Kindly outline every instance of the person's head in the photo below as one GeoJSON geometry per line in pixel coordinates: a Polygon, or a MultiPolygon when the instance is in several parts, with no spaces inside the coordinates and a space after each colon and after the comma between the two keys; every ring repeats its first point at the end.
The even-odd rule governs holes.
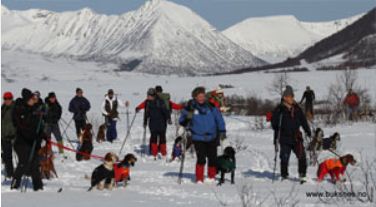
{"type": "Polygon", "coordinates": [[[295,103],[294,96],[293,88],[290,86],[288,84],[283,92],[282,98],[284,102],[285,103],[289,105],[293,105],[295,103]]]}
{"type": "Polygon", "coordinates": [[[81,97],[83,96],[83,90],[80,88],[76,88],[76,96],[81,97]]]}
{"type": "Polygon", "coordinates": [[[35,97],[36,97],[29,89],[23,88],[21,92],[21,94],[22,98],[27,105],[32,106],[36,103],[35,101],[35,97]]]}
{"type": "Polygon", "coordinates": [[[162,86],[158,85],[155,87],[156,93],[162,93],[163,91],[163,90],[162,86]]]}
{"type": "Polygon", "coordinates": [[[41,95],[39,91],[37,89],[36,92],[35,90],[33,94],[39,99],[41,95]]]}
{"type": "Polygon", "coordinates": [[[310,86],[306,86],[306,90],[310,90],[310,86]]]}
{"type": "Polygon", "coordinates": [[[204,87],[196,87],[192,92],[192,98],[194,98],[194,99],[197,103],[202,104],[206,102],[206,91],[204,87]]]}
{"type": "Polygon", "coordinates": [[[107,94],[110,99],[112,99],[114,95],[114,93],[113,89],[109,89],[107,94]]]}
{"type": "Polygon", "coordinates": [[[4,104],[7,105],[11,105],[13,101],[13,94],[10,92],[5,92],[3,95],[4,104]]]}
{"type": "Polygon", "coordinates": [[[147,92],[147,99],[150,100],[154,100],[155,99],[157,94],[155,89],[153,88],[149,88],[147,92]]]}
{"type": "Polygon", "coordinates": [[[217,96],[222,97],[224,96],[224,92],[222,88],[220,87],[218,87],[215,92],[216,92],[217,96]]]}
{"type": "Polygon", "coordinates": [[[55,103],[56,101],[56,94],[54,92],[50,92],[48,95],[48,99],[50,103],[55,103]]]}
{"type": "Polygon", "coordinates": [[[352,94],[353,92],[354,91],[350,88],[348,91],[349,94],[352,94]]]}

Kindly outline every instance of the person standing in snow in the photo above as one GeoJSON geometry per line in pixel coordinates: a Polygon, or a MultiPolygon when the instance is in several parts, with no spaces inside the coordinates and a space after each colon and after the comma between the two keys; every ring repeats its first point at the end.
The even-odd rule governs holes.
{"type": "Polygon", "coordinates": [[[196,167],[195,171],[196,177],[196,182],[204,182],[204,171],[206,163],[206,159],[208,159],[208,178],[211,180],[215,179],[216,173],[217,149],[218,137],[222,142],[226,137],[226,129],[224,120],[220,111],[207,100],[204,87],[197,87],[192,92],[192,100],[190,100],[182,111],[179,121],[180,125],[190,130],[197,157],[196,167]]]}
{"type": "Polygon", "coordinates": [[[86,113],[90,110],[91,106],[89,101],[83,96],[83,91],[81,88],[77,88],[76,91],[76,96],[70,101],[69,106],[69,111],[74,114],[73,115],[73,119],[75,123],[77,138],[79,139],[81,131],[82,130],[83,130],[86,124],[87,116],[86,118],[86,113]]]}
{"type": "Polygon", "coordinates": [[[150,147],[151,155],[156,159],[158,152],[159,151],[164,158],[167,154],[166,137],[167,123],[171,124],[171,116],[169,111],[166,106],[164,101],[157,96],[157,92],[154,88],[150,88],[147,92],[147,100],[143,102],[136,107],[136,113],[138,113],[141,109],[145,109],[144,118],[144,127],[149,126],[150,131],[151,135],[150,140],[150,147]],[[159,137],[159,142],[157,141],[159,137]]]}
{"type": "Polygon", "coordinates": [[[125,107],[126,107],[126,103],[121,102],[114,93],[113,89],[109,89],[106,96],[101,108],[102,114],[103,114],[105,118],[106,128],[107,129],[106,133],[106,137],[107,141],[111,142],[112,144],[113,140],[117,139],[117,134],[116,125],[118,118],[118,114],[119,116],[118,109],[117,111],[119,105],[125,107]]]}
{"type": "Polygon", "coordinates": [[[43,131],[43,113],[35,107],[36,102],[35,95],[29,90],[24,88],[21,93],[23,98],[18,98],[15,103],[12,119],[16,128],[16,139],[14,147],[18,157],[18,164],[13,177],[11,185],[11,189],[17,189],[20,187],[22,176],[26,174],[31,175],[34,191],[43,190],[43,185],[41,177],[40,166],[37,153],[41,147],[42,138],[45,139],[43,131]]]}
{"type": "MultiPolygon", "coordinates": [[[[45,114],[44,118],[45,122],[45,131],[47,138],[51,138],[52,133],[53,134],[57,142],[62,146],[63,146],[63,140],[59,126],[59,120],[61,119],[62,113],[62,108],[56,97],[56,95],[54,92],[50,92],[46,98],[45,99],[45,114]]],[[[64,149],[61,147],[59,147],[59,153],[62,154],[64,153],[64,149]]]]}
{"type": "Polygon", "coordinates": [[[273,112],[272,119],[272,127],[274,131],[274,143],[277,152],[278,148],[278,143],[280,147],[281,173],[282,180],[287,179],[289,174],[288,172],[288,168],[291,151],[294,152],[298,159],[298,169],[299,175],[301,182],[305,182],[306,179],[307,163],[306,155],[303,143],[303,138],[299,127],[302,127],[309,138],[311,135],[311,130],[307,122],[307,120],[302,110],[299,106],[294,99],[294,94],[293,90],[291,86],[287,86],[283,93],[281,103],[277,106],[273,112]]]}
{"type": "Polygon", "coordinates": [[[355,120],[357,119],[357,115],[360,102],[359,96],[351,89],[349,89],[348,93],[346,96],[344,100],[344,104],[346,107],[346,111],[348,119],[349,120],[355,120]]]}
{"type": "Polygon", "coordinates": [[[222,112],[226,112],[231,108],[227,107],[226,107],[225,103],[224,90],[220,87],[217,88],[217,89],[210,91],[206,94],[208,101],[216,107],[222,112]]]}
{"type": "Polygon", "coordinates": [[[312,120],[313,118],[314,112],[313,108],[313,104],[315,100],[315,94],[313,90],[311,90],[310,86],[307,86],[305,91],[300,102],[301,105],[304,101],[305,99],[305,113],[307,117],[307,119],[312,120]]]}
{"type": "Polygon", "coordinates": [[[6,177],[9,178],[13,177],[14,168],[13,165],[13,144],[15,140],[16,136],[16,130],[14,124],[12,120],[12,114],[14,106],[13,95],[11,92],[5,92],[3,96],[4,101],[1,107],[1,148],[2,152],[1,157],[5,166],[5,169],[6,177]]]}

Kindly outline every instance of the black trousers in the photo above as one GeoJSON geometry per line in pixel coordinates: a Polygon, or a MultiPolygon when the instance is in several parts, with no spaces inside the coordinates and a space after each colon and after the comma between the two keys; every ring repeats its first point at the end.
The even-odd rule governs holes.
{"type": "Polygon", "coordinates": [[[161,144],[166,144],[166,130],[164,129],[165,130],[161,129],[163,130],[155,130],[151,131],[150,144],[161,144]],[[158,142],[158,137],[159,139],[159,143],[158,142]]]}
{"type": "Polygon", "coordinates": [[[77,138],[79,138],[81,131],[82,130],[83,130],[86,124],[86,120],[82,119],[84,120],[74,120],[76,129],[77,138]]]}
{"type": "Polygon", "coordinates": [[[39,158],[38,157],[37,152],[40,147],[36,147],[30,163],[29,165],[30,154],[33,147],[25,144],[15,144],[14,148],[17,154],[18,158],[18,164],[13,176],[12,187],[15,188],[19,188],[21,181],[23,175],[30,175],[32,179],[33,187],[34,190],[38,190],[43,188],[43,185],[41,177],[39,158]]]}
{"type": "Polygon", "coordinates": [[[307,162],[306,155],[303,144],[302,143],[298,143],[292,144],[281,143],[280,145],[280,149],[281,171],[281,177],[285,177],[289,176],[288,171],[289,160],[291,153],[292,150],[296,156],[298,160],[298,172],[300,176],[306,176],[307,166],[307,162]]]}
{"type": "Polygon", "coordinates": [[[13,158],[13,145],[11,140],[3,140],[2,138],[1,143],[1,148],[2,152],[1,156],[4,163],[6,175],[8,177],[12,177],[13,175],[14,170],[12,158],[13,158]]]}
{"type": "Polygon", "coordinates": [[[206,159],[208,159],[208,166],[210,167],[214,167],[216,166],[217,154],[217,143],[216,139],[214,140],[209,142],[197,141],[193,141],[197,157],[197,161],[196,164],[201,165],[205,165],[206,163],[206,159]]]}

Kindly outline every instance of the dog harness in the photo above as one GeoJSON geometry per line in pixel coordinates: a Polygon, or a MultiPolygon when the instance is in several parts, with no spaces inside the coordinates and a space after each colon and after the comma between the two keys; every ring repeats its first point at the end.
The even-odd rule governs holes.
{"type": "Polygon", "coordinates": [[[120,182],[126,179],[128,179],[130,171],[130,170],[129,166],[123,166],[118,163],[116,163],[113,165],[114,173],[114,177],[116,182],[120,182]]]}

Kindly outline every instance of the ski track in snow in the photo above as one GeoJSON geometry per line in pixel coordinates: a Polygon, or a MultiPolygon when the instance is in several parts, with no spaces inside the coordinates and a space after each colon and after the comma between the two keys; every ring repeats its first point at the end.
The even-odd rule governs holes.
{"type": "MultiPolygon", "coordinates": [[[[263,197],[274,191],[279,195],[283,196],[295,185],[294,181],[272,183],[274,148],[272,144],[272,130],[267,127],[265,130],[253,130],[253,118],[237,116],[225,117],[228,133],[227,143],[234,143],[236,139],[242,140],[247,149],[239,151],[237,155],[236,185],[231,185],[229,181],[218,188],[215,183],[194,184],[194,175],[195,157],[188,153],[184,172],[183,185],[178,185],[177,179],[180,162],[166,163],[165,159],[155,161],[149,157],[141,158],[139,152],[143,132],[142,121],[142,113],[139,113],[126,144],[121,157],[128,153],[135,153],[138,158],[136,165],[131,171],[131,182],[126,188],[121,187],[113,190],[86,192],[89,186],[89,180],[85,179],[85,175],[91,175],[93,169],[102,162],[94,159],[84,162],[76,162],[74,153],[66,152],[68,159],[64,161],[58,154],[55,163],[59,179],[44,180],[45,188],[44,192],[33,192],[30,188],[26,194],[10,190],[9,182],[2,183],[2,206],[40,206],[41,202],[47,206],[111,206],[115,205],[140,206],[219,206],[218,197],[230,206],[240,206],[239,189],[245,184],[252,184],[258,195],[263,197]],[[62,193],[57,193],[58,188],[63,188],[62,193]]],[[[93,105],[87,117],[93,121],[95,133],[103,118],[98,111],[108,88],[114,88],[120,99],[131,101],[131,120],[134,106],[144,99],[144,92],[148,87],[160,84],[172,95],[174,102],[189,98],[191,89],[199,84],[213,88],[219,84],[232,84],[236,88],[224,90],[226,94],[249,94],[252,90],[262,98],[270,97],[267,87],[274,75],[259,73],[212,77],[193,77],[157,76],[134,73],[113,73],[110,66],[101,66],[91,63],[84,63],[60,59],[49,61],[33,55],[2,53],[3,68],[2,85],[3,91],[12,90],[18,97],[22,87],[29,87],[34,90],[39,89],[43,95],[54,89],[63,108],[63,119],[68,122],[72,116],[67,111],[67,107],[76,87],[80,86],[93,105]],[[48,80],[40,80],[45,76],[48,80]]],[[[375,157],[376,146],[375,125],[368,123],[338,125],[334,127],[323,127],[325,134],[329,135],[337,131],[341,133],[340,152],[353,152],[358,159],[360,151],[370,157],[375,157]]],[[[312,72],[308,73],[290,73],[295,82],[296,94],[300,94],[308,83],[316,91],[319,98],[325,97],[327,85],[336,78],[339,72],[312,72]]],[[[309,167],[308,172],[309,181],[306,185],[296,185],[297,198],[303,206],[315,206],[317,199],[306,199],[305,192],[332,187],[329,183],[316,184],[313,179],[316,173],[316,167],[309,167]]],[[[118,125],[118,139],[113,144],[105,143],[95,143],[93,154],[102,156],[109,151],[117,153],[126,134],[126,115],[121,113],[118,125]]],[[[373,81],[376,76],[376,70],[359,70],[360,84],[376,92],[376,87],[373,81]]],[[[170,125],[167,134],[169,156],[175,133],[175,125],[170,125]]],[[[295,157],[292,153],[290,163],[290,174],[293,179],[297,177],[297,163],[295,157]]],[[[320,154],[319,161],[334,156],[326,152],[320,154]]],[[[75,140],[74,130],[70,128],[66,131],[70,139],[75,140]]],[[[266,206],[273,206],[272,199],[268,199],[266,206]]],[[[279,163],[276,176],[279,177],[279,163]]],[[[358,165],[349,169],[358,169],[358,165]]],[[[125,113],[125,108],[119,110],[125,113]]],[[[70,147],[69,143],[65,142],[66,146],[70,147]]]]}

